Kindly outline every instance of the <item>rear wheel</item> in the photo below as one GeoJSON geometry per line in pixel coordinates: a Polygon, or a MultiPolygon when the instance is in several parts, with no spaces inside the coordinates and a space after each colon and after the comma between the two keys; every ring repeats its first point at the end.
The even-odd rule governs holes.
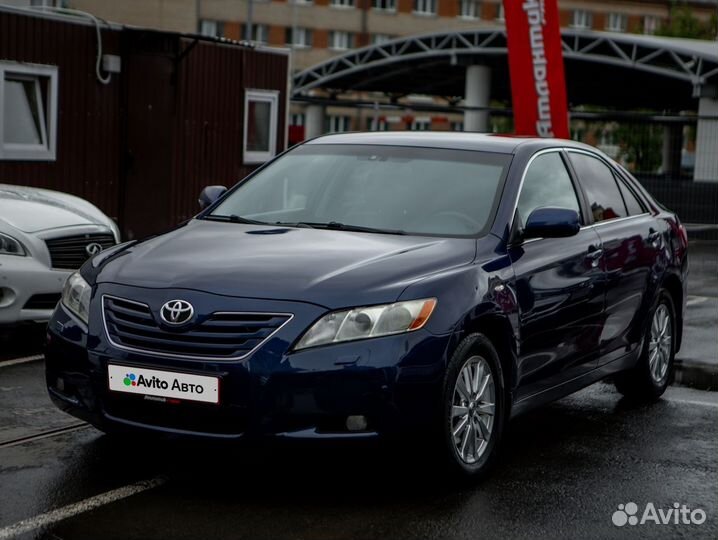
{"type": "Polygon", "coordinates": [[[447,456],[452,469],[465,477],[479,478],[487,472],[496,458],[505,423],[504,390],[503,375],[497,352],[489,340],[481,334],[472,334],[463,340],[454,354],[448,366],[444,389],[444,436],[447,456]]]}
{"type": "Polygon", "coordinates": [[[671,297],[666,290],[661,290],[657,304],[652,311],[650,321],[644,337],[641,355],[637,364],[634,368],[617,376],[615,380],[615,385],[620,392],[628,397],[645,400],[656,400],[665,392],[673,374],[675,351],[676,321],[674,305],[671,297]]]}

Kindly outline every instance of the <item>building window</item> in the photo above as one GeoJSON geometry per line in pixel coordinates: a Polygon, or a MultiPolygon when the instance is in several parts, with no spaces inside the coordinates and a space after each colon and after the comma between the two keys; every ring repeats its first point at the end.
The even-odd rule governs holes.
{"type": "Polygon", "coordinates": [[[378,10],[392,12],[396,12],[396,0],[372,0],[372,5],[373,9],[378,10]]]}
{"type": "Polygon", "coordinates": [[[266,44],[268,40],[268,26],[264,24],[252,24],[252,36],[248,40],[247,33],[247,25],[242,23],[242,39],[258,43],[266,44]]]}
{"type": "Polygon", "coordinates": [[[246,90],[244,107],[245,111],[244,118],[244,145],[243,160],[245,164],[261,163],[269,160],[276,154],[276,148],[279,92],[266,90],[246,90]]]}
{"type": "Polygon", "coordinates": [[[368,120],[368,131],[388,131],[388,124],[385,118],[381,118],[370,117],[368,120]]]}
{"type": "Polygon", "coordinates": [[[437,0],[414,0],[414,13],[424,15],[436,15],[436,4],[437,0]]]}
{"type": "Polygon", "coordinates": [[[353,48],[353,34],[349,32],[341,31],[329,31],[329,41],[328,45],[330,49],[339,50],[345,50],[353,48]]]}
{"type": "Polygon", "coordinates": [[[11,62],[0,62],[0,133],[2,137],[0,147],[0,159],[9,160],[41,160],[54,161],[56,157],[56,143],[58,80],[58,71],[56,66],[45,66],[29,64],[18,64],[11,62]]]}
{"type": "Polygon", "coordinates": [[[643,33],[645,34],[652,35],[656,33],[659,29],[661,24],[659,17],[653,16],[645,16],[643,20],[643,33]]]}
{"type": "Polygon", "coordinates": [[[459,17],[465,19],[477,19],[480,17],[481,9],[481,4],[479,0],[459,0],[459,17]]]}
{"type": "Polygon", "coordinates": [[[609,13],[606,26],[606,30],[616,32],[624,32],[627,30],[628,18],[626,14],[618,13],[609,13]]]}
{"type": "Polygon", "coordinates": [[[503,2],[499,2],[498,9],[496,19],[499,22],[505,22],[505,11],[504,7],[503,2]]]}
{"type": "Polygon", "coordinates": [[[347,8],[353,8],[355,4],[354,0],[331,0],[330,6],[334,7],[347,8]]]}
{"type": "Polygon", "coordinates": [[[346,132],[350,130],[350,116],[345,116],[333,115],[329,117],[329,132],[333,133],[340,132],[346,132]]]}
{"type": "Polygon", "coordinates": [[[393,39],[393,36],[386,34],[372,34],[372,38],[371,38],[373,46],[374,45],[381,45],[393,39]]]}
{"type": "Polygon", "coordinates": [[[583,10],[574,10],[572,14],[572,21],[571,25],[573,28],[584,29],[590,29],[592,26],[592,15],[589,11],[583,10]]]}
{"type": "Polygon", "coordinates": [[[291,46],[299,48],[312,47],[312,30],[305,28],[299,27],[294,29],[290,28],[286,28],[286,43],[291,46]]]}
{"type": "Polygon", "coordinates": [[[411,124],[411,130],[416,131],[426,131],[430,130],[431,126],[431,117],[415,117],[411,124]]]}
{"type": "Polygon", "coordinates": [[[453,121],[451,122],[450,123],[450,127],[451,131],[458,132],[463,132],[464,130],[464,123],[461,121],[453,121]]]}
{"type": "Polygon", "coordinates": [[[199,33],[204,36],[214,37],[218,37],[223,35],[223,23],[219,21],[213,20],[200,20],[199,33]]]}
{"type": "Polygon", "coordinates": [[[304,126],[305,124],[305,114],[303,113],[294,113],[290,115],[290,120],[289,125],[292,126],[304,126]]]}

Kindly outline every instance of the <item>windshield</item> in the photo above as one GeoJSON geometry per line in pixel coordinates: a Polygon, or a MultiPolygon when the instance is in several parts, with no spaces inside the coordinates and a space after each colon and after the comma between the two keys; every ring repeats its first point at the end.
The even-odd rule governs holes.
{"type": "Polygon", "coordinates": [[[280,158],[240,185],[207,218],[244,220],[273,224],[408,234],[451,236],[474,236],[486,233],[499,197],[510,159],[508,155],[482,152],[410,147],[367,145],[310,144],[301,146],[280,158]]]}

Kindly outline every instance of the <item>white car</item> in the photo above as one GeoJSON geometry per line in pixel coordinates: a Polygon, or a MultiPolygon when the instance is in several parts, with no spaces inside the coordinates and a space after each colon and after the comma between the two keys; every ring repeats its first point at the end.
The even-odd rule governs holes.
{"type": "Polygon", "coordinates": [[[65,281],[70,274],[81,266],[90,256],[119,242],[119,231],[115,223],[92,204],[78,197],[50,190],[10,185],[0,183],[0,326],[9,325],[27,321],[44,322],[48,320],[59,298],[65,281]]]}

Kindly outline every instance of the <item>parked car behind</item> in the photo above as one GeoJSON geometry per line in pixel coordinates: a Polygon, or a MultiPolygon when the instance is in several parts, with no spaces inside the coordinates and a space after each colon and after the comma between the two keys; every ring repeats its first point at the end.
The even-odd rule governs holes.
{"type": "Polygon", "coordinates": [[[13,325],[22,322],[47,322],[60,296],[62,288],[68,276],[77,269],[92,255],[119,242],[119,230],[113,221],[92,204],[78,197],[57,191],[4,184],[0,184],[0,326],[13,325]]]}
{"type": "Polygon", "coordinates": [[[444,133],[375,133],[324,136],[293,148],[225,193],[216,187],[200,199],[210,205],[194,219],[163,235],[115,248],[93,258],[70,278],[49,327],[46,367],[48,389],[56,405],[108,432],[142,430],[225,439],[243,439],[255,435],[301,438],[364,438],[418,429],[428,446],[443,445],[450,465],[467,476],[481,476],[496,458],[505,425],[511,417],[612,375],[620,392],[638,399],[658,399],[671,380],[675,354],[681,345],[688,265],[686,232],[676,215],[661,207],[623,168],[592,147],[567,141],[444,133]]]}

